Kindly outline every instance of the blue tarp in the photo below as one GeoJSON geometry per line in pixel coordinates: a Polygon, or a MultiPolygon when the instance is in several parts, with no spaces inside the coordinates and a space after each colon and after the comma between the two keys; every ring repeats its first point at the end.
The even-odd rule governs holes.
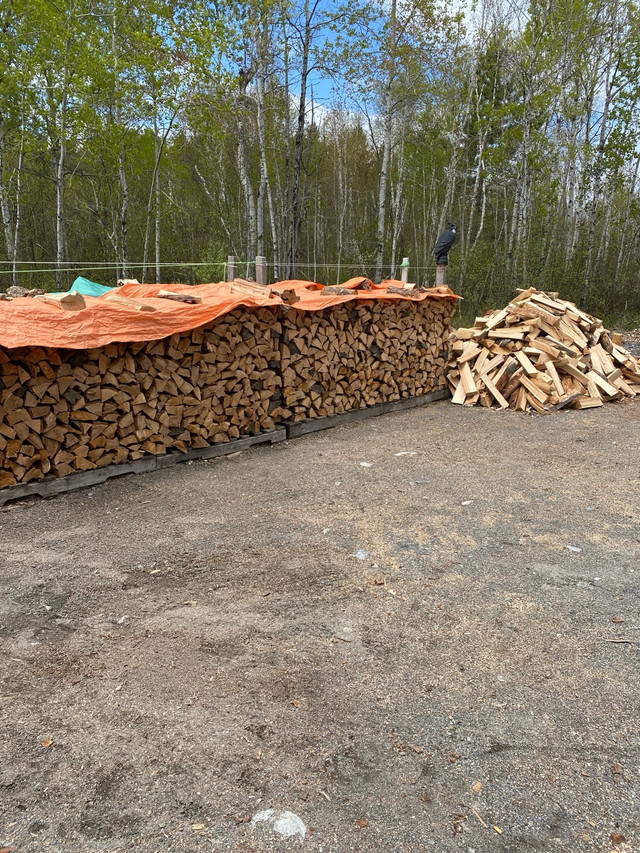
{"type": "Polygon", "coordinates": [[[83,277],[77,277],[70,290],[78,292],[85,296],[99,297],[115,288],[101,285],[83,277]]]}

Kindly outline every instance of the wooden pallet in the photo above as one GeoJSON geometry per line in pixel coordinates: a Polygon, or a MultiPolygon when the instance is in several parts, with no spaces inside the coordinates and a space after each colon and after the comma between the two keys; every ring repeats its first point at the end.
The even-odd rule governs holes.
{"type": "Polygon", "coordinates": [[[248,436],[235,440],[192,450],[185,453],[171,453],[160,456],[153,456],[83,472],[74,473],[60,478],[54,478],[15,485],[0,490],[0,507],[10,501],[32,496],[49,497],[62,493],[98,485],[112,478],[130,474],[146,473],[171,467],[179,463],[199,459],[209,459],[241,451],[257,445],[268,443],[272,444],[287,439],[287,432],[285,428],[280,428],[253,436],[248,436]]]}
{"type": "Polygon", "coordinates": [[[370,407],[352,410],[336,415],[293,423],[286,423],[288,438],[294,438],[318,431],[357,421],[363,420],[393,412],[408,410],[451,397],[450,391],[446,388],[419,396],[381,403],[370,407]]]}

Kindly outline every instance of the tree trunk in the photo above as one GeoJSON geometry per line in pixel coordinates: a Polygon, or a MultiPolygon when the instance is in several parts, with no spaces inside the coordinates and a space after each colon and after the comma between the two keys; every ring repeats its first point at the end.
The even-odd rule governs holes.
{"type": "Polygon", "coordinates": [[[258,47],[258,65],[256,85],[257,95],[257,119],[260,156],[260,214],[258,254],[265,255],[264,240],[264,201],[266,197],[270,228],[275,281],[279,279],[280,270],[277,225],[273,197],[268,168],[265,119],[265,107],[266,103],[265,88],[265,70],[268,41],[268,23],[263,19],[262,30],[258,32],[256,40],[258,47]]]}
{"type": "Polygon", "coordinates": [[[178,112],[174,111],[171,117],[168,125],[162,137],[161,144],[156,147],[156,153],[154,167],[149,192],[147,205],[145,235],[143,257],[142,282],[146,281],[146,276],[148,268],[150,235],[151,216],[153,211],[155,190],[156,182],[162,156],[167,139],[178,112]]]}
{"type": "Polygon", "coordinates": [[[382,279],[382,272],[384,255],[387,194],[391,156],[393,121],[393,88],[395,80],[396,38],[396,0],[392,0],[390,12],[390,35],[388,57],[388,70],[385,95],[383,149],[378,196],[378,208],[376,238],[376,261],[375,280],[378,284],[382,279]]]}
{"type": "Polygon", "coordinates": [[[250,262],[256,256],[257,240],[257,221],[255,197],[249,174],[246,147],[246,136],[243,118],[240,114],[237,125],[238,135],[236,150],[238,166],[245,202],[246,224],[246,246],[247,257],[250,262]]]}
{"type": "Polygon", "coordinates": [[[613,68],[613,47],[611,43],[610,48],[609,61],[606,72],[605,93],[604,102],[602,111],[598,145],[595,164],[594,163],[592,197],[589,212],[589,225],[587,247],[587,258],[582,291],[580,299],[580,308],[585,309],[591,285],[591,278],[596,229],[598,216],[598,204],[602,179],[604,171],[604,158],[607,136],[607,124],[612,98],[612,90],[616,78],[618,67],[613,68]]]}
{"type": "Polygon", "coordinates": [[[0,118],[0,210],[2,219],[7,256],[10,261],[14,262],[14,251],[15,237],[12,220],[9,198],[9,194],[10,190],[7,178],[6,157],[6,137],[5,124],[1,115],[0,118]]]}
{"type": "Polygon", "coordinates": [[[338,207],[337,224],[338,228],[337,239],[337,257],[336,284],[340,283],[341,266],[344,240],[345,222],[347,207],[347,200],[345,174],[345,169],[343,149],[338,131],[336,135],[337,175],[337,191],[336,200],[338,207]]]}
{"type": "MultiPolygon", "coordinates": [[[[123,279],[129,276],[128,266],[129,262],[128,251],[128,218],[129,192],[127,176],[125,167],[126,155],[124,132],[122,125],[122,114],[120,94],[116,90],[115,95],[115,117],[116,131],[119,135],[123,134],[118,155],[118,178],[120,186],[120,209],[115,228],[117,232],[116,265],[116,270],[120,270],[119,274],[123,279]]],[[[115,82],[118,87],[118,21],[117,17],[118,5],[115,1],[112,10],[112,42],[111,46],[115,73],[115,82]]],[[[116,281],[119,276],[116,271],[116,281]]]]}
{"type": "Polygon", "coordinates": [[[272,245],[272,251],[274,267],[274,277],[277,282],[280,275],[280,267],[279,240],[273,194],[269,177],[266,153],[266,133],[264,117],[264,79],[260,78],[258,86],[259,95],[258,102],[258,123],[260,150],[261,183],[267,198],[272,245]]]}
{"type": "Polygon", "coordinates": [[[59,107],[60,115],[60,120],[57,143],[55,170],[56,218],[56,286],[59,291],[63,290],[63,275],[62,270],[64,265],[66,252],[66,224],[65,201],[65,180],[66,158],[67,149],[66,144],[68,100],[68,59],[70,48],[70,39],[67,38],[65,49],[65,66],[63,71],[62,90],[62,100],[59,107]]]}
{"type": "Polygon", "coordinates": [[[128,217],[129,193],[127,177],[125,167],[125,154],[123,148],[120,152],[118,162],[118,170],[121,192],[121,200],[119,224],[120,236],[120,257],[119,259],[122,277],[126,279],[129,275],[128,236],[128,217]]]}
{"type": "Polygon", "coordinates": [[[280,238],[280,256],[283,260],[283,275],[286,279],[291,278],[287,255],[287,242],[289,233],[290,213],[289,207],[290,195],[291,167],[291,159],[290,140],[291,136],[290,101],[290,61],[289,54],[290,50],[289,39],[285,23],[283,21],[283,72],[284,90],[283,94],[285,103],[284,112],[284,186],[280,183],[279,171],[276,171],[276,180],[280,198],[282,217],[282,224],[280,238]]]}
{"type": "Polygon", "coordinates": [[[66,145],[65,135],[66,131],[66,119],[67,98],[65,93],[62,110],[62,118],[55,173],[56,205],[56,286],[59,291],[63,290],[63,269],[65,258],[66,220],[64,202],[65,179],[66,145]]]}
{"type": "Polygon", "coordinates": [[[300,231],[301,225],[301,186],[306,120],[306,106],[309,65],[312,31],[311,25],[313,13],[310,9],[309,0],[305,0],[305,12],[304,33],[302,37],[302,59],[299,100],[297,116],[297,127],[294,145],[293,170],[292,176],[289,233],[287,253],[287,262],[288,276],[294,276],[299,256],[300,231]]]}
{"type": "Polygon", "coordinates": [[[640,164],[640,155],[637,155],[635,162],[634,172],[628,193],[628,197],[623,227],[621,229],[621,236],[614,278],[614,284],[617,282],[621,271],[628,230],[628,224],[631,218],[631,212],[636,193],[636,188],[640,164]]]}
{"type": "MultiPolygon", "coordinates": [[[[405,171],[405,155],[404,134],[400,146],[397,169],[397,178],[395,187],[392,187],[392,208],[393,218],[391,263],[390,278],[395,277],[395,270],[398,244],[406,210],[406,200],[403,195],[405,171]]],[[[404,116],[404,120],[407,121],[407,116],[404,116]]]]}
{"type": "Polygon", "coordinates": [[[25,133],[24,114],[23,117],[20,149],[19,153],[16,177],[15,202],[15,214],[12,277],[14,286],[18,284],[18,261],[20,249],[23,204],[22,193],[24,166],[25,150],[25,133]]]}
{"type": "Polygon", "coordinates": [[[154,114],[154,132],[155,156],[158,163],[155,179],[155,260],[156,272],[155,276],[157,284],[161,282],[160,252],[161,240],[161,173],[159,164],[160,160],[158,134],[156,117],[154,114]]]}

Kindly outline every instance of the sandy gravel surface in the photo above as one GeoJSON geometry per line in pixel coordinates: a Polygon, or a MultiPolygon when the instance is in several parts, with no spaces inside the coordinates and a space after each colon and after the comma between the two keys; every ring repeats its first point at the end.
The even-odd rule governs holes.
{"type": "Polygon", "coordinates": [[[623,343],[626,349],[628,349],[631,353],[637,357],[640,357],[640,328],[627,332],[623,333],[623,343]]]}
{"type": "Polygon", "coordinates": [[[640,851],[640,616],[640,404],[632,403],[542,417],[456,407],[446,402],[343,427],[211,463],[201,462],[110,482],[94,489],[8,507],[0,515],[0,848],[71,853],[130,851],[311,851],[315,853],[429,851],[640,851]],[[268,820],[250,824],[251,816],[269,809],[295,814],[279,826],[297,834],[283,838],[268,820]]]}

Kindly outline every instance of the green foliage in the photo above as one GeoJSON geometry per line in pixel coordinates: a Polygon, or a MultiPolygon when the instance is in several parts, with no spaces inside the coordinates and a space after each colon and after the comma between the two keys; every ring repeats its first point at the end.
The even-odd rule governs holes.
{"type": "MultiPolygon", "coordinates": [[[[384,115],[390,109],[390,156],[384,253],[387,275],[391,256],[409,256],[416,279],[434,281],[433,247],[442,216],[457,220],[460,238],[452,253],[447,279],[466,297],[459,311],[466,320],[507,300],[518,286],[543,286],[578,300],[584,291],[593,310],[632,321],[640,315],[640,176],[637,166],[640,137],[640,16],[634,0],[532,0],[522,21],[499,16],[487,0],[477,6],[482,25],[466,32],[463,18],[430,0],[398,5],[394,30],[387,3],[375,0],[347,4],[322,0],[305,36],[306,7],[287,0],[211,1],[205,0],[58,0],[11,0],[0,11],[0,151],[0,267],[7,270],[16,244],[19,260],[52,261],[60,247],[55,205],[62,199],[64,258],[114,265],[139,277],[146,244],[149,267],[153,266],[157,226],[163,276],[186,281],[219,280],[228,253],[247,261],[249,191],[262,215],[262,240],[269,259],[284,254],[291,221],[293,167],[297,142],[302,146],[299,203],[301,215],[297,274],[332,282],[358,272],[374,275],[384,115]],[[304,37],[308,37],[307,111],[297,139],[304,37]],[[246,143],[246,186],[242,182],[239,155],[240,131],[246,143]],[[56,168],[64,148],[63,191],[56,194],[56,168]],[[261,153],[259,119],[264,123],[265,151],[261,153]]],[[[29,285],[53,284],[52,274],[18,276],[29,285]]]]}
{"type": "Polygon", "coordinates": [[[226,246],[222,244],[210,243],[203,252],[202,257],[202,263],[206,265],[198,267],[196,274],[196,278],[199,283],[217,282],[225,279],[227,258],[228,254],[226,246]]]}

